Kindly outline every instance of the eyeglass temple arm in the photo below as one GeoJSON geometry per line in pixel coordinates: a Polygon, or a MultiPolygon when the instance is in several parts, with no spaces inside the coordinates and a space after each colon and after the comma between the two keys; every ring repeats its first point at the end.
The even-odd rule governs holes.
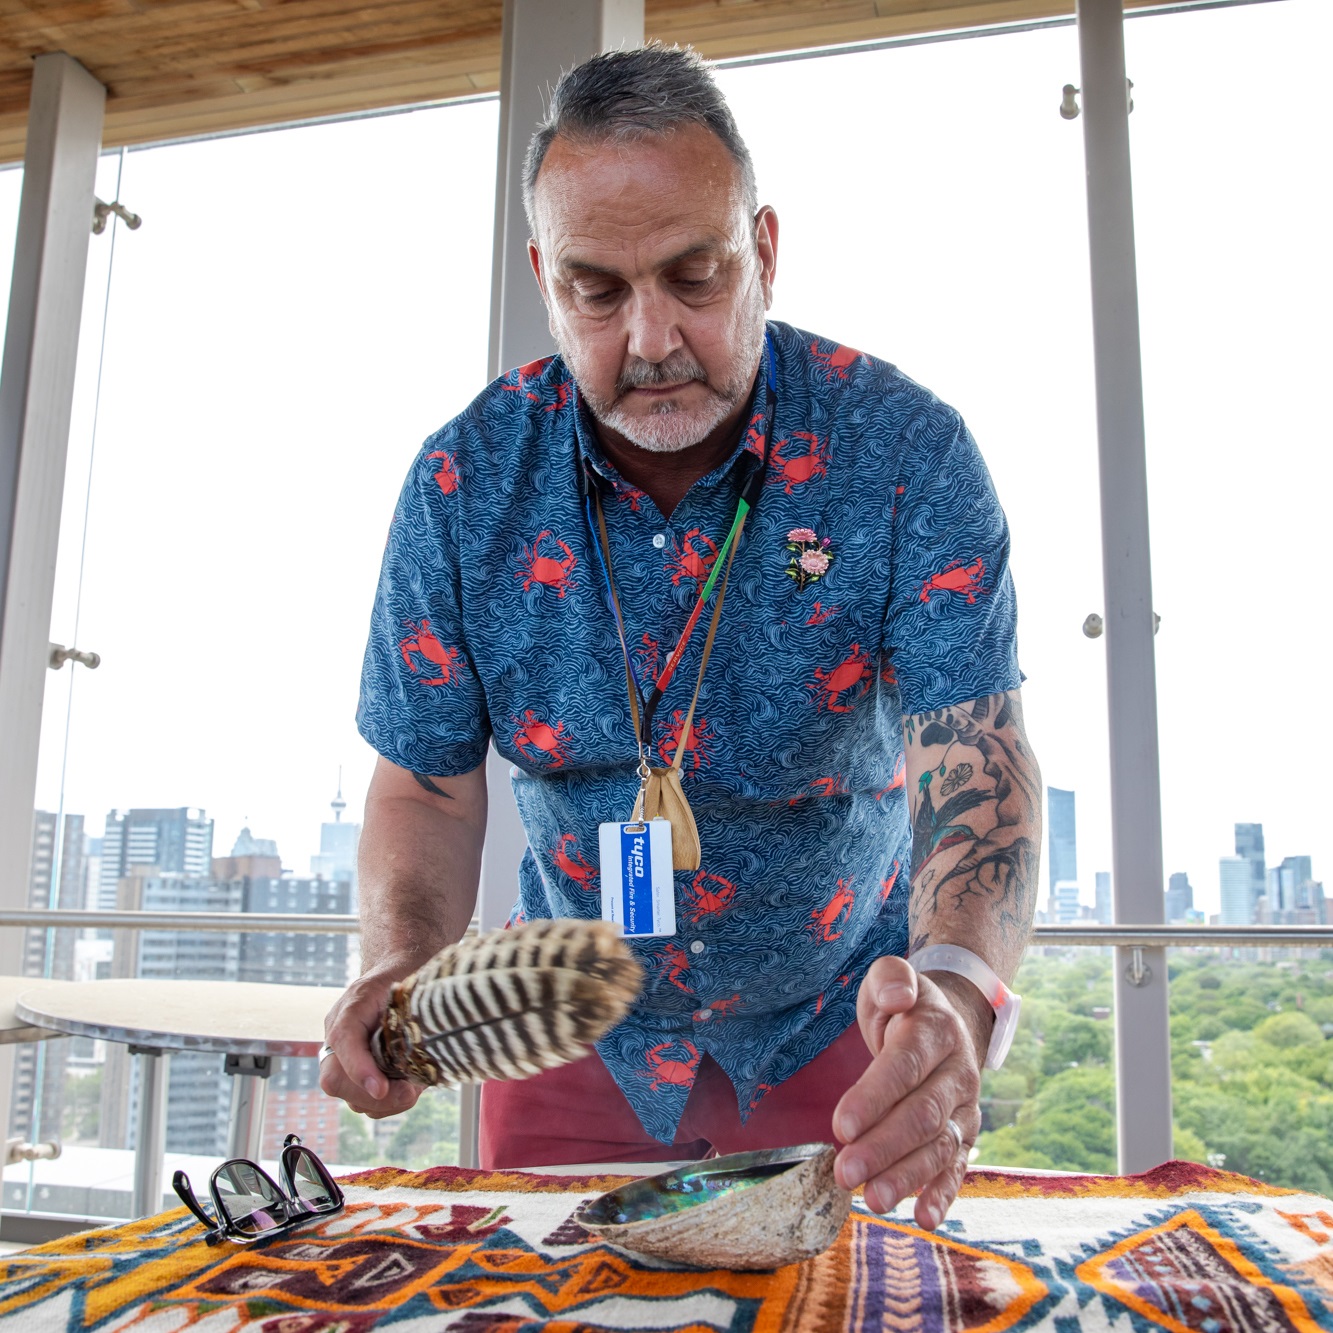
{"type": "Polygon", "coordinates": [[[210,1232],[219,1230],[219,1222],[210,1217],[197,1198],[184,1171],[178,1169],[174,1174],[172,1180],[173,1189],[184,1204],[200,1223],[210,1232]]]}

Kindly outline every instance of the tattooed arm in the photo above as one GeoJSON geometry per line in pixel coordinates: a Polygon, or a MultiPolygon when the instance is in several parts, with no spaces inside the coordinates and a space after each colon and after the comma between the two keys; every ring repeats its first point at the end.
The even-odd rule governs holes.
{"type": "MultiPolygon", "coordinates": [[[[904,719],[909,805],[913,836],[910,930],[911,952],[931,943],[955,943],[979,955],[1006,981],[1012,980],[1026,944],[1034,909],[1041,831],[1039,770],[1023,730],[1020,696],[1014,690],[904,719]]],[[[858,995],[858,1020],[874,1058],[867,1072],[840,1102],[833,1124],[845,1146],[838,1158],[837,1173],[847,1189],[866,1182],[867,1203],[886,1212],[907,1194],[919,1193],[915,1218],[925,1228],[937,1226],[961,1185],[968,1149],[980,1130],[980,1075],[993,1025],[993,1010],[972,982],[951,973],[931,972],[919,978],[903,959],[882,958],[870,969],[858,995]],[[945,1127],[951,1119],[963,1134],[960,1146],[945,1127]]]]}

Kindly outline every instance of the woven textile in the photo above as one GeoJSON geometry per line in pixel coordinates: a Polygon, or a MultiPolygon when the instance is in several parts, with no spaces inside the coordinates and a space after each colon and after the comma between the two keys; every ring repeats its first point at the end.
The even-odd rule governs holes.
{"type": "Polygon", "coordinates": [[[1172,1163],[1137,1178],[1035,1177],[972,1172],[949,1219],[934,1236],[916,1229],[903,1206],[887,1219],[856,1211],[833,1248],[817,1259],[765,1273],[679,1271],[640,1261],[591,1240],[570,1218],[580,1201],[619,1182],[614,1178],[545,1177],[443,1168],[419,1174],[387,1169],[349,1177],[343,1214],[263,1247],[207,1246],[184,1210],[47,1244],[0,1260],[0,1331],[119,1330],[149,1333],[194,1329],[215,1333],[358,1333],[373,1328],[509,1333],[525,1330],[790,1330],[794,1333],[873,1329],[934,1333],[1167,1329],[1175,1333],[1295,1333],[1333,1329],[1333,1202],[1191,1165],[1172,1163]]]}

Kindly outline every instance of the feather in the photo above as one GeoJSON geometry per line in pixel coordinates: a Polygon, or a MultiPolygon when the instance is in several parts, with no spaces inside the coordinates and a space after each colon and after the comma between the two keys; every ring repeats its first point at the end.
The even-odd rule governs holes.
{"type": "Polygon", "coordinates": [[[372,1052],[386,1075],[428,1085],[524,1078],[586,1056],[589,1047],[624,1017],[641,989],[644,974],[616,926],[604,921],[542,920],[469,938],[443,949],[421,968],[395,985],[380,1026],[372,1036],[372,1052]]]}

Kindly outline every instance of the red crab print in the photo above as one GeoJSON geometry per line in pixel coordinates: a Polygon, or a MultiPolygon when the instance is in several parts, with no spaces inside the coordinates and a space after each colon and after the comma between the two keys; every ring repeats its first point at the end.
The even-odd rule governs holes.
{"type": "MultiPolygon", "coordinates": [[[[895,497],[900,497],[905,493],[906,487],[903,485],[897,485],[895,493],[895,497]]],[[[897,506],[896,500],[894,506],[890,512],[890,519],[896,518],[897,506]]]]}
{"type": "Polygon", "coordinates": [[[772,461],[776,468],[776,474],[769,479],[769,484],[783,483],[785,494],[793,494],[793,487],[804,483],[815,477],[826,476],[829,457],[828,441],[811,432],[793,432],[792,438],[804,442],[807,446],[806,452],[794,458],[785,458],[782,451],[791,443],[787,438],[775,443],[772,449],[772,461]]]}
{"type": "Polygon", "coordinates": [[[740,995],[737,993],[726,999],[713,1001],[708,1007],[718,1018],[731,1017],[743,1004],[740,995]]]}
{"type": "Polygon", "coordinates": [[[427,455],[427,460],[442,460],[438,469],[434,474],[434,479],[443,495],[448,496],[458,489],[458,479],[452,455],[442,450],[433,452],[427,455]]]}
{"type": "Polygon", "coordinates": [[[870,655],[862,649],[858,643],[852,643],[848,657],[830,670],[815,669],[814,680],[806,686],[815,693],[817,707],[821,710],[843,713],[851,712],[853,707],[868,691],[874,675],[870,655]],[[843,701],[843,697],[851,690],[858,690],[850,699],[843,701]]]}
{"type": "MultiPolygon", "coordinates": [[[[710,763],[712,744],[716,739],[705,718],[697,717],[692,725],[689,741],[682,757],[682,769],[689,765],[690,772],[698,772],[701,766],[707,767],[710,763]]],[[[681,741],[684,727],[684,713],[680,710],[673,710],[672,722],[666,726],[664,734],[658,741],[658,752],[664,764],[672,764],[681,741]]]]}
{"type": "Polygon", "coordinates": [[[544,411],[549,412],[557,412],[570,404],[572,386],[570,381],[566,380],[561,382],[555,386],[556,396],[555,401],[545,406],[544,411]]]}
{"type": "Polygon", "coordinates": [[[700,870],[684,892],[690,900],[685,905],[690,923],[695,925],[706,916],[718,914],[725,910],[732,902],[736,893],[736,886],[723,877],[700,870]],[[705,881],[710,881],[719,887],[711,889],[705,881]]]}
{"type": "Polygon", "coordinates": [[[753,415],[747,427],[746,434],[746,446],[749,451],[762,459],[764,451],[764,437],[763,426],[766,414],[762,411],[757,411],[753,415]]]}
{"type": "Polygon", "coordinates": [[[577,883],[580,889],[591,892],[595,890],[598,871],[577,850],[577,838],[572,834],[562,834],[557,847],[550,850],[551,857],[558,870],[577,883]],[[575,849],[572,856],[568,850],[572,845],[575,849]]]}
{"type": "Polygon", "coordinates": [[[985,572],[984,560],[979,558],[965,568],[960,560],[952,562],[940,573],[931,576],[924,581],[919,600],[929,604],[931,592],[950,592],[964,594],[968,604],[976,603],[977,595],[986,592],[982,582],[985,572]]]}
{"type": "Polygon", "coordinates": [[[633,650],[638,659],[640,668],[646,675],[655,680],[657,675],[660,652],[660,643],[645,632],[642,637],[642,644],[633,650]]]}
{"type": "MultiPolygon", "coordinates": [[[[815,1014],[817,1015],[821,1012],[826,996],[826,992],[821,992],[816,1001],[815,1008],[815,1014]]],[[[851,981],[851,974],[844,974],[837,978],[841,988],[845,988],[851,981]]]]}
{"type": "Polygon", "coordinates": [[[671,575],[673,585],[678,586],[686,579],[694,580],[697,590],[701,590],[717,557],[717,546],[696,527],[685,534],[683,541],[673,540],[673,555],[668,561],[666,569],[671,575]],[[708,548],[707,552],[695,549],[694,544],[695,537],[708,548]]]}
{"type": "Polygon", "coordinates": [[[845,784],[841,774],[813,779],[807,790],[788,801],[788,806],[794,806],[800,801],[806,799],[813,794],[824,797],[849,794],[849,789],[845,784]]]}
{"type": "Polygon", "coordinates": [[[896,884],[900,869],[900,863],[896,858],[889,876],[881,881],[880,900],[881,905],[888,900],[896,884]]]}
{"type": "Polygon", "coordinates": [[[548,723],[538,720],[533,710],[525,710],[523,720],[510,716],[517,727],[512,739],[514,745],[530,760],[539,760],[545,756],[553,769],[561,767],[568,761],[569,755],[565,733],[565,724],[562,719],[553,729],[548,723]]]}
{"type": "Polygon", "coordinates": [[[750,1102],[748,1108],[748,1112],[752,1114],[757,1108],[765,1095],[773,1090],[774,1085],[769,1085],[765,1083],[760,1083],[756,1085],[756,1090],[754,1098],[750,1102]]]}
{"type": "Polygon", "coordinates": [[[528,363],[511,372],[517,379],[515,383],[502,385],[502,389],[507,391],[524,393],[527,398],[533,401],[540,401],[539,396],[527,387],[529,380],[539,378],[546,368],[552,358],[548,356],[528,363]]]}
{"type": "Polygon", "coordinates": [[[839,606],[822,607],[820,601],[815,600],[810,617],[804,623],[808,626],[817,626],[825,624],[841,610],[839,606]]]}
{"type": "Polygon", "coordinates": [[[665,1042],[652,1047],[646,1053],[647,1069],[636,1071],[640,1077],[651,1079],[651,1090],[656,1091],[665,1086],[691,1086],[701,1054],[691,1042],[683,1040],[679,1042],[665,1042]],[[678,1046],[683,1048],[688,1054],[686,1061],[664,1058],[662,1053],[678,1046]]]}
{"type": "Polygon", "coordinates": [[[687,994],[693,994],[693,989],[680,978],[690,969],[690,957],[684,950],[674,943],[667,943],[659,961],[658,977],[665,980],[687,994]]]}
{"type": "Polygon", "coordinates": [[[820,351],[817,342],[811,342],[810,349],[813,359],[824,367],[826,382],[832,379],[835,375],[840,379],[848,379],[847,370],[857,362],[864,354],[849,347],[837,345],[829,352],[820,351]]]}
{"type": "Polygon", "coordinates": [[[626,483],[619,482],[615,484],[615,492],[618,500],[626,502],[632,512],[639,512],[641,501],[647,498],[647,493],[626,483]]]}
{"type": "Polygon", "coordinates": [[[898,684],[895,668],[891,662],[887,662],[882,668],[880,674],[880,680],[887,687],[892,688],[896,688],[898,684]]]}
{"type": "Polygon", "coordinates": [[[823,942],[832,942],[841,937],[842,931],[833,928],[845,923],[844,912],[849,920],[854,902],[854,894],[851,888],[851,877],[845,880],[840,878],[836,888],[829,901],[822,909],[815,909],[810,913],[811,921],[805,928],[823,942]]]}
{"type": "Polygon", "coordinates": [[[459,650],[453,647],[446,648],[430,629],[430,620],[424,619],[419,622],[408,620],[403,622],[410,632],[398,644],[404,663],[416,675],[422,670],[414,659],[419,655],[438,675],[421,678],[418,683],[429,686],[440,686],[452,683],[458,674],[459,650]]]}
{"type": "Polygon", "coordinates": [[[880,800],[890,792],[905,787],[905,758],[900,756],[894,775],[888,784],[876,794],[876,801],[880,800]]]}
{"type": "Polygon", "coordinates": [[[579,584],[570,577],[579,562],[567,544],[547,530],[542,530],[530,547],[524,545],[519,568],[514,576],[523,580],[523,591],[527,592],[534,583],[558,589],[558,598],[563,599],[567,591],[577,588],[579,584]],[[539,545],[550,537],[564,553],[563,558],[555,558],[538,554],[539,545]]]}

